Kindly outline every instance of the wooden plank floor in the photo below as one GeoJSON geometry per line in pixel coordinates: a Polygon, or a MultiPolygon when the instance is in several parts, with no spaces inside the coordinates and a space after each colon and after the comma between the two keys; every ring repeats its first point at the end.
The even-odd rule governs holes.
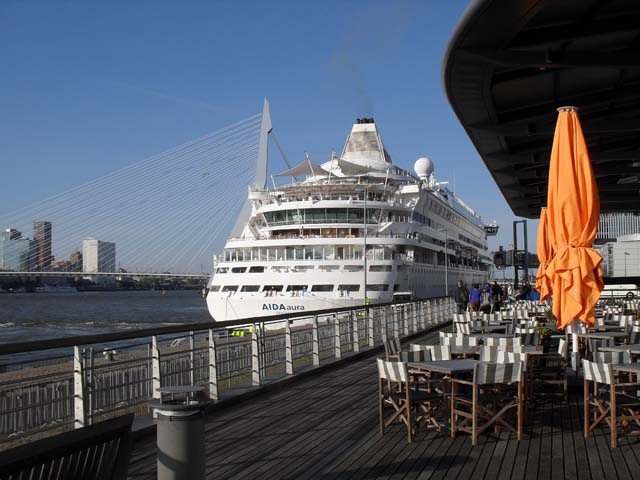
{"type": "MultiPolygon", "coordinates": [[[[617,449],[610,449],[608,431],[600,427],[588,441],[582,435],[582,405],[577,391],[566,404],[555,395],[538,402],[528,418],[528,425],[523,440],[518,442],[514,435],[505,432],[491,435],[481,435],[477,446],[472,448],[469,436],[461,435],[452,440],[445,433],[420,433],[411,445],[406,443],[406,429],[397,426],[381,436],[378,430],[377,407],[377,383],[375,361],[370,358],[355,362],[345,367],[319,374],[295,383],[282,390],[268,394],[208,416],[206,430],[207,478],[225,479],[280,478],[373,479],[425,479],[429,478],[492,479],[572,479],[631,478],[640,476],[640,441],[623,437],[617,449]]],[[[156,458],[155,437],[149,437],[135,443],[128,475],[133,479],[156,479],[156,458]]],[[[424,340],[435,342],[435,334],[424,340]]]]}

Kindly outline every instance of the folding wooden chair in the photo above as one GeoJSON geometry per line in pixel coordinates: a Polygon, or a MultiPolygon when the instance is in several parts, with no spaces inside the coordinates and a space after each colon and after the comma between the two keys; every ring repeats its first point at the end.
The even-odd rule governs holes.
{"type": "Polygon", "coordinates": [[[398,337],[393,337],[384,342],[385,354],[385,360],[397,360],[398,356],[402,349],[400,341],[398,337]]]}
{"type": "Polygon", "coordinates": [[[485,346],[500,347],[505,350],[516,345],[518,346],[522,345],[521,337],[486,337],[483,342],[485,346]]]}
{"type": "Polygon", "coordinates": [[[630,431],[631,426],[640,427],[640,398],[637,394],[638,382],[621,383],[616,380],[611,363],[597,363],[582,359],[584,374],[584,435],[587,439],[591,432],[599,425],[604,422],[611,430],[611,448],[617,447],[619,429],[628,430],[627,434],[635,436],[640,435],[640,430],[630,431]],[[594,389],[590,388],[593,381],[594,389]]]}
{"type": "Polygon", "coordinates": [[[563,388],[562,392],[564,400],[568,400],[568,381],[567,377],[568,361],[568,350],[569,344],[565,339],[560,339],[557,352],[548,353],[535,357],[536,364],[530,373],[530,377],[533,384],[544,385],[561,385],[563,388]]]}
{"type": "Polygon", "coordinates": [[[437,393],[431,393],[423,390],[413,389],[406,362],[393,362],[377,359],[379,386],[379,413],[380,431],[382,435],[393,422],[399,421],[406,426],[408,442],[411,443],[415,433],[415,429],[421,422],[425,422],[429,425],[440,427],[439,423],[433,418],[433,414],[441,402],[441,395],[437,393]],[[385,408],[390,408],[393,413],[389,418],[385,418],[385,408]]]}
{"type": "MultiPolygon", "coordinates": [[[[491,426],[506,428],[516,433],[519,441],[522,435],[523,405],[523,361],[512,363],[503,364],[480,362],[474,368],[473,381],[452,378],[451,407],[451,437],[454,438],[458,430],[472,435],[472,445],[477,445],[477,436],[491,426]],[[458,394],[457,389],[458,385],[466,385],[471,387],[472,391],[471,398],[458,394]],[[517,412],[517,422],[515,426],[505,418],[514,408],[517,412]],[[510,388],[506,386],[516,387],[516,394],[510,388]]],[[[508,356],[518,355],[510,352],[502,352],[508,356]]]]}

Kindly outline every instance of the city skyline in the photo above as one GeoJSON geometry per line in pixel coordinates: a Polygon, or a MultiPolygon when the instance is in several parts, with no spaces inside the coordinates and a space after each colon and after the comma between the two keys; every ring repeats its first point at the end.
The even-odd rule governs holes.
{"type": "MultiPolygon", "coordinates": [[[[3,6],[3,13],[11,20],[0,36],[9,47],[8,58],[22,58],[11,78],[0,78],[0,96],[13,120],[0,135],[6,150],[0,160],[9,186],[0,192],[0,216],[72,189],[183,142],[257,112],[264,96],[271,100],[274,128],[288,156],[297,161],[307,150],[314,161],[325,161],[333,150],[339,151],[354,117],[375,117],[395,164],[410,169],[416,158],[426,155],[435,161],[437,178],[446,182],[488,222],[496,219],[502,228],[490,249],[510,244],[510,222],[515,219],[444,98],[440,82],[440,66],[447,41],[467,2],[457,1],[441,5],[405,1],[392,6],[372,1],[365,10],[355,4],[332,2],[303,8],[293,3],[277,6],[256,5],[250,10],[233,5],[196,4],[191,12],[165,5],[128,11],[125,16],[109,5],[60,7],[17,5],[3,6]],[[147,26],[148,42],[136,43],[140,21],[147,26]],[[240,35],[230,27],[240,18],[250,27],[240,35]],[[275,28],[274,22],[290,25],[286,30],[275,28]],[[60,109],[60,100],[76,108],[60,109]],[[269,43],[260,42],[269,29],[269,43]],[[21,165],[31,165],[29,176],[21,165]],[[53,89],[58,95],[41,95],[53,89]],[[54,45],[42,39],[56,38],[54,45]],[[41,76],[33,76],[34,71],[46,72],[41,76]],[[43,168],[54,163],[57,169],[43,168]],[[311,30],[324,35],[308,35],[311,30]]],[[[282,170],[283,164],[272,144],[271,173],[282,170]]],[[[535,221],[529,225],[529,245],[535,246],[535,221]]],[[[220,250],[211,243],[208,258],[220,250]]],[[[101,231],[96,236],[109,238],[109,231],[101,231]]]]}

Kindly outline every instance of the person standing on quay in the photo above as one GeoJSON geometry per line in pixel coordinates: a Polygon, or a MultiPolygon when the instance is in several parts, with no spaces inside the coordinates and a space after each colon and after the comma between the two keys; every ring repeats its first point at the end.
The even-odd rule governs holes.
{"type": "Polygon", "coordinates": [[[456,301],[458,308],[458,313],[462,313],[466,311],[468,303],[469,297],[469,293],[464,285],[463,281],[459,280],[458,283],[458,288],[456,296],[456,301]]]}
{"type": "Polygon", "coordinates": [[[478,311],[480,307],[482,299],[482,292],[479,287],[479,284],[474,284],[472,289],[469,295],[469,300],[472,312],[478,311]]]}

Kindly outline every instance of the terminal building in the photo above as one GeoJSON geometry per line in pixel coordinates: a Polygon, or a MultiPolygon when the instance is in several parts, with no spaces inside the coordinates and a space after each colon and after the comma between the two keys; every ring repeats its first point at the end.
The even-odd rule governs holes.
{"type": "Polygon", "coordinates": [[[95,239],[83,239],[82,257],[83,271],[87,273],[114,273],[116,270],[116,244],[111,242],[107,242],[95,239]]]}

